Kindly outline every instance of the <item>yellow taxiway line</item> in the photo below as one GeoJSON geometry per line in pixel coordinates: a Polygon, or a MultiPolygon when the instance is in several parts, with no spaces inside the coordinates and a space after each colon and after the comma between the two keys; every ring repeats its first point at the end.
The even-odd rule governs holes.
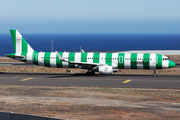
{"type": "Polygon", "coordinates": [[[127,83],[131,81],[132,80],[127,80],[123,82],[121,83],[127,83]]]}
{"type": "Polygon", "coordinates": [[[23,79],[20,81],[24,81],[28,80],[33,79],[33,77],[29,78],[23,79]]]}

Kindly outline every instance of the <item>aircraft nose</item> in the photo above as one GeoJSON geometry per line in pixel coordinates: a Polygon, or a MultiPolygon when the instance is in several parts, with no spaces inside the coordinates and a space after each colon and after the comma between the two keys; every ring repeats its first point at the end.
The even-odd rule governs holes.
{"type": "Polygon", "coordinates": [[[175,66],[175,63],[173,61],[169,60],[169,68],[171,68],[175,66]]]}

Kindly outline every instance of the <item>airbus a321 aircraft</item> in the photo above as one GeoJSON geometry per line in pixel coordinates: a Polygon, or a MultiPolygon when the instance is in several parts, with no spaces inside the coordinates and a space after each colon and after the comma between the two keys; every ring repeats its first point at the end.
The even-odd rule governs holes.
{"type": "Polygon", "coordinates": [[[174,62],[170,60],[166,56],[158,54],[152,53],[121,53],[106,53],[80,52],[38,52],[32,49],[32,48],[17,30],[10,30],[11,35],[15,53],[8,54],[7,57],[8,57],[25,62],[30,63],[41,66],[59,68],[76,68],[85,69],[89,70],[85,73],[88,75],[92,75],[96,73],[94,72],[98,72],[101,74],[111,74],[118,71],[118,69],[150,69],[154,70],[154,76],[156,76],[156,69],[162,69],[171,68],[175,66],[174,62]]]}

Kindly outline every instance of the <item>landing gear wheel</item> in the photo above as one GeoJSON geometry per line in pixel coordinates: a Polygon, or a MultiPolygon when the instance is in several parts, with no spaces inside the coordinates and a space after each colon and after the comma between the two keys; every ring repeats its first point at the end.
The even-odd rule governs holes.
{"type": "Polygon", "coordinates": [[[156,71],[156,69],[154,69],[154,77],[156,77],[157,76],[156,71]]]}
{"type": "Polygon", "coordinates": [[[95,75],[95,71],[91,71],[91,75],[95,75]]]}
{"type": "Polygon", "coordinates": [[[91,75],[91,72],[85,72],[87,73],[84,75],[89,76],[91,75]]]}

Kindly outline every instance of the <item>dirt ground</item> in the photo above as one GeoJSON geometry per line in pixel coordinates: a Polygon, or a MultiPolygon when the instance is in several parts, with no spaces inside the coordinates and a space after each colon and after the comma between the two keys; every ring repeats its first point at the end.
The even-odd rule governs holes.
{"type": "Polygon", "coordinates": [[[123,88],[115,88],[93,87],[68,87],[46,86],[29,86],[7,85],[0,85],[0,111],[9,111],[17,113],[24,113],[38,115],[46,116],[64,119],[94,120],[120,120],[118,119],[127,120],[133,120],[131,119],[140,120],[163,120],[180,119],[180,90],[166,89],[145,89],[123,88]]]}

